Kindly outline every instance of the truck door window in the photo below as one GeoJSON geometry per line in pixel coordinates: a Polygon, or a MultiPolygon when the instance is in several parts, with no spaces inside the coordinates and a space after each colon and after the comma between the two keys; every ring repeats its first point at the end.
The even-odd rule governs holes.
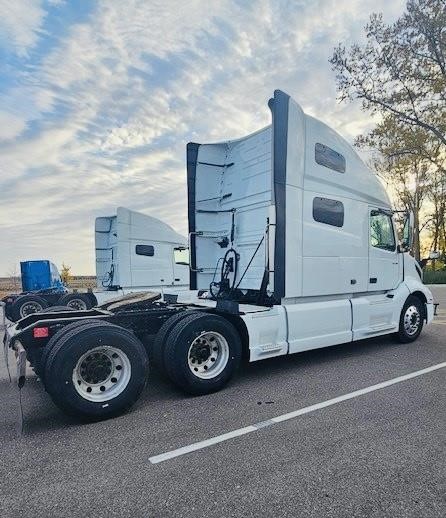
{"type": "Polygon", "coordinates": [[[374,210],[371,211],[370,224],[370,242],[371,246],[390,251],[395,251],[396,247],[396,243],[394,233],[391,216],[379,211],[374,210]]]}
{"type": "Polygon", "coordinates": [[[189,251],[187,248],[179,247],[174,249],[174,259],[176,264],[185,265],[189,266],[189,251]]]}

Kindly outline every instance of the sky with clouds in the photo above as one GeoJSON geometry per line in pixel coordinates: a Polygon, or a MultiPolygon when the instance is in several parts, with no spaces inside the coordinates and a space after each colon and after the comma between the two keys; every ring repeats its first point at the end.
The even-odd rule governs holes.
{"type": "Polygon", "coordinates": [[[36,0],[0,0],[0,276],[9,274],[20,260],[48,258],[60,265],[64,260],[76,274],[94,274],[94,217],[112,214],[119,205],[160,217],[184,235],[187,230],[186,201],[185,146],[188,141],[205,142],[240,137],[270,123],[267,101],[277,87],[292,95],[306,111],[334,127],[349,141],[370,125],[370,118],[354,105],[337,104],[334,75],[328,62],[335,44],[360,41],[370,12],[383,12],[386,20],[391,22],[404,11],[405,0],[106,0],[102,1],[36,0]]]}

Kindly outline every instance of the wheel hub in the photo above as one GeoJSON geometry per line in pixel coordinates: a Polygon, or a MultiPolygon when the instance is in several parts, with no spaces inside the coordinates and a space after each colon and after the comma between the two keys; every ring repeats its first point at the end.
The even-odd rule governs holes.
{"type": "Polygon", "coordinates": [[[86,310],[87,308],[85,301],[84,301],[81,299],[73,299],[67,303],[68,307],[69,307],[76,310],[86,310]]]}
{"type": "Polygon", "coordinates": [[[199,362],[205,361],[209,358],[211,354],[211,350],[209,346],[205,345],[203,346],[199,346],[192,350],[190,355],[191,359],[195,360],[199,362]]]}
{"type": "Polygon", "coordinates": [[[43,309],[41,305],[37,302],[28,302],[23,305],[20,309],[20,314],[22,318],[31,314],[37,313],[43,309]]]}
{"type": "Polygon", "coordinates": [[[131,366],[130,361],[126,354],[121,350],[117,348],[109,346],[99,346],[82,355],[79,359],[73,371],[73,384],[76,391],[85,399],[96,402],[103,402],[114,398],[124,391],[130,380],[131,374],[131,366]]]}
{"type": "Polygon", "coordinates": [[[407,308],[404,317],[404,328],[407,334],[410,336],[414,335],[418,330],[421,322],[421,316],[419,311],[416,306],[412,305],[407,308]]]}
{"type": "Polygon", "coordinates": [[[80,368],[80,372],[83,378],[88,382],[95,384],[99,383],[106,380],[110,375],[112,371],[112,363],[108,356],[104,354],[96,353],[87,357],[82,364],[80,368]]]}
{"type": "Polygon", "coordinates": [[[188,364],[189,368],[195,376],[204,379],[211,379],[219,375],[225,368],[229,359],[229,346],[224,336],[219,333],[213,331],[211,332],[204,332],[194,339],[189,349],[188,358],[188,364]]]}

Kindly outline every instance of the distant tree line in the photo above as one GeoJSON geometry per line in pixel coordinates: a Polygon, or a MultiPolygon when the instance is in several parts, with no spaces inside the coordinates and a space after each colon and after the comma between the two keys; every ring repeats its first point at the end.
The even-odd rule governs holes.
{"type": "Polygon", "coordinates": [[[446,0],[408,0],[404,14],[392,24],[385,24],[381,14],[372,14],[365,28],[365,44],[355,44],[348,48],[341,44],[336,47],[330,61],[335,71],[340,100],[350,102],[358,100],[362,103],[362,109],[375,117],[378,122],[372,130],[356,139],[355,143],[359,148],[372,151],[372,166],[393,192],[397,209],[413,210],[415,217],[415,257],[420,259],[420,234],[423,230],[429,237],[429,247],[442,253],[443,263],[436,263],[440,267],[446,260],[446,0]]]}

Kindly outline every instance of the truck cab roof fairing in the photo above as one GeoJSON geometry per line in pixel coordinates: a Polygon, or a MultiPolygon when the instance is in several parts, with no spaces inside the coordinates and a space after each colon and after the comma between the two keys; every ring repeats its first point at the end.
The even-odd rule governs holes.
{"type": "Polygon", "coordinates": [[[189,225],[191,248],[191,289],[208,289],[216,270],[219,277],[221,264],[217,264],[229,250],[237,251],[238,276],[237,283],[241,290],[258,290],[265,272],[266,245],[265,232],[272,202],[272,185],[271,158],[272,154],[271,133],[271,125],[244,138],[213,144],[188,144],[188,173],[189,225]],[[255,254],[255,260],[250,262],[255,254]]]}

